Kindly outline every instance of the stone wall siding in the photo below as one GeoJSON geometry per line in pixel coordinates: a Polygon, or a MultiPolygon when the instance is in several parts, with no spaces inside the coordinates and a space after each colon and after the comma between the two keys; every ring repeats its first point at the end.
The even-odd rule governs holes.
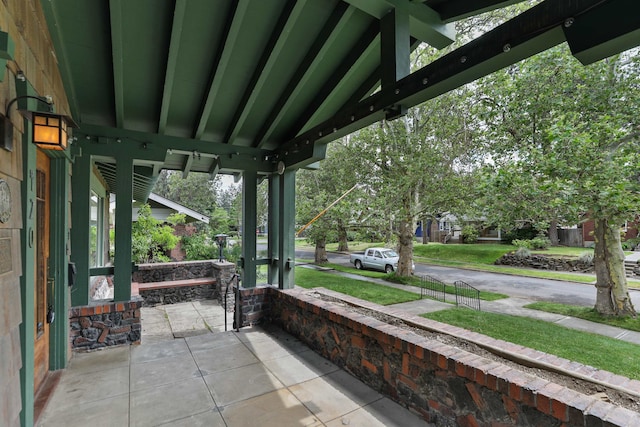
{"type": "MultiPolygon", "coordinates": [[[[226,286],[230,283],[235,272],[235,264],[227,262],[220,262],[212,260],[190,261],[142,264],[138,266],[138,270],[132,274],[132,281],[138,283],[140,296],[144,299],[145,306],[152,306],[160,304],[171,304],[181,302],[205,299],[218,299],[222,304],[222,299],[225,294],[226,286]],[[196,280],[204,278],[211,278],[211,283],[199,283],[192,286],[183,282],[178,286],[172,283],[188,280],[196,280]],[[153,289],[145,289],[144,283],[154,283],[153,289]],[[157,285],[163,282],[167,282],[166,287],[157,285]]],[[[234,300],[233,291],[227,296],[229,306],[233,308],[234,300]]]]}
{"type": "Polygon", "coordinates": [[[157,263],[142,264],[138,265],[138,270],[132,273],[132,281],[140,283],[145,283],[189,279],[207,277],[214,277],[213,261],[208,260],[206,261],[185,261],[179,262],[157,263]]]}
{"type": "Polygon", "coordinates": [[[140,309],[143,301],[131,301],[129,302],[107,303],[103,304],[71,308],[69,315],[71,347],[75,351],[88,351],[106,347],[122,345],[139,344],[141,339],[141,324],[140,309]]]}
{"type": "Polygon", "coordinates": [[[271,288],[271,320],[302,340],[315,350],[380,392],[390,397],[436,426],[640,426],[640,414],[601,400],[596,396],[589,396],[476,354],[453,347],[438,340],[417,334],[405,327],[396,326],[359,313],[349,308],[349,303],[401,318],[405,323],[419,325],[430,330],[480,342],[504,352],[522,355],[566,369],[573,369],[608,384],[617,384],[635,392],[640,392],[640,382],[572,362],[558,357],[494,339],[459,328],[411,315],[324,290],[319,292],[344,300],[348,304],[337,304],[319,298],[299,289],[279,290],[271,288]]]}
{"type": "Polygon", "coordinates": [[[140,289],[139,292],[144,301],[144,306],[147,307],[163,304],[173,304],[183,302],[207,299],[215,299],[217,295],[216,283],[206,285],[186,286],[148,289],[140,289]]]}

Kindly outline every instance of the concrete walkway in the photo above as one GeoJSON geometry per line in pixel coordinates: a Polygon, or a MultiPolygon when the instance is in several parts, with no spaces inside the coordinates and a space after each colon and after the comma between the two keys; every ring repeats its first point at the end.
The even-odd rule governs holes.
{"type": "Polygon", "coordinates": [[[229,331],[224,331],[224,311],[216,302],[202,301],[142,309],[143,333],[141,345],[121,347],[90,353],[74,354],[37,425],[59,427],[90,426],[94,427],[149,426],[275,427],[290,426],[428,426],[425,422],[394,402],[375,391],[311,350],[300,341],[277,328],[242,328],[239,332],[231,331],[232,319],[228,316],[229,331]]]}
{"type": "MultiPolygon", "coordinates": [[[[519,297],[512,297],[494,301],[481,301],[481,310],[496,313],[527,317],[555,323],[565,327],[606,336],[640,345],[640,333],[621,328],[562,315],[525,308],[524,306],[536,301],[519,297]]],[[[390,306],[416,315],[451,308],[452,304],[426,299],[397,304],[390,306]]],[[[420,294],[419,288],[391,283],[381,279],[375,279],[329,269],[320,268],[328,273],[335,274],[353,279],[384,285],[420,294]]],[[[310,264],[308,268],[315,268],[310,264]]]]}

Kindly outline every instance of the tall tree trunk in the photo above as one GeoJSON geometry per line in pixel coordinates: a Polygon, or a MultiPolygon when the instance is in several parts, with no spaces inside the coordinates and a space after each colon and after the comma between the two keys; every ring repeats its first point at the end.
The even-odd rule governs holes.
{"type": "Polygon", "coordinates": [[[555,219],[551,221],[548,231],[548,235],[550,242],[552,246],[558,246],[560,242],[559,243],[558,227],[558,223],[555,219]]]}
{"type": "Polygon", "coordinates": [[[429,230],[431,223],[428,218],[424,218],[422,221],[422,243],[424,244],[428,244],[429,242],[429,230]]]}
{"type": "Polygon", "coordinates": [[[621,244],[619,226],[609,224],[607,219],[595,219],[594,241],[595,239],[594,263],[597,281],[595,286],[597,290],[595,310],[602,315],[617,316],[629,316],[636,317],[636,312],[629,296],[624,266],[624,255],[621,244]]]}
{"type": "Polygon", "coordinates": [[[347,231],[343,224],[343,220],[338,220],[337,228],[338,234],[338,246],[337,250],[340,252],[349,252],[347,236],[347,231]]]}
{"type": "Polygon", "coordinates": [[[315,263],[320,263],[318,264],[327,263],[328,261],[326,249],[326,240],[324,239],[318,239],[316,240],[315,251],[315,263]]]}
{"type": "Polygon", "coordinates": [[[399,239],[398,248],[399,257],[398,268],[396,274],[400,276],[407,277],[412,274],[413,242],[413,221],[404,219],[400,221],[398,235],[399,239]]]}

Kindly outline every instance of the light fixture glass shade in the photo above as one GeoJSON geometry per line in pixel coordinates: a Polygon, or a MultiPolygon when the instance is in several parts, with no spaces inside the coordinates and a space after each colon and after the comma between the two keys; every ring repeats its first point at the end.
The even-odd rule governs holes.
{"type": "Polygon", "coordinates": [[[68,142],[68,129],[67,122],[64,116],[50,113],[32,112],[33,134],[33,143],[42,149],[49,150],[65,150],[68,142]]]}

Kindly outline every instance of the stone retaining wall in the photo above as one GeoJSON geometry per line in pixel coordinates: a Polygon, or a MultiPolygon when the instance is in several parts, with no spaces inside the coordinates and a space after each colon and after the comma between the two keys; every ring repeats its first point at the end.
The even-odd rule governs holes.
{"type": "Polygon", "coordinates": [[[405,323],[416,325],[435,331],[482,343],[505,353],[517,354],[566,369],[573,369],[607,384],[616,384],[640,394],[640,382],[589,367],[554,356],[491,338],[459,328],[436,322],[325,290],[318,291],[347,302],[338,304],[321,299],[305,290],[279,290],[272,288],[268,290],[272,321],[299,338],[316,351],[383,394],[387,395],[434,425],[441,426],[635,426],[640,425],[640,414],[605,401],[596,396],[589,396],[497,361],[449,345],[435,338],[418,334],[408,328],[384,322],[350,309],[350,305],[356,305],[401,319],[405,323]]]}
{"type": "Polygon", "coordinates": [[[145,283],[189,279],[207,277],[214,277],[214,269],[212,260],[207,260],[203,261],[188,261],[161,263],[138,264],[138,270],[132,273],[132,282],[145,283]]]}
{"type": "Polygon", "coordinates": [[[587,273],[594,273],[594,268],[593,262],[586,263],[575,259],[568,259],[544,256],[545,255],[532,255],[524,257],[515,255],[513,252],[505,255],[495,261],[495,265],[504,265],[520,267],[556,271],[569,271],[587,273]]]}
{"type": "Polygon", "coordinates": [[[93,350],[105,347],[122,345],[139,344],[141,339],[141,326],[140,309],[143,301],[116,302],[111,302],[95,305],[70,308],[69,312],[70,332],[70,341],[72,349],[76,351],[84,351],[93,350]]]}

